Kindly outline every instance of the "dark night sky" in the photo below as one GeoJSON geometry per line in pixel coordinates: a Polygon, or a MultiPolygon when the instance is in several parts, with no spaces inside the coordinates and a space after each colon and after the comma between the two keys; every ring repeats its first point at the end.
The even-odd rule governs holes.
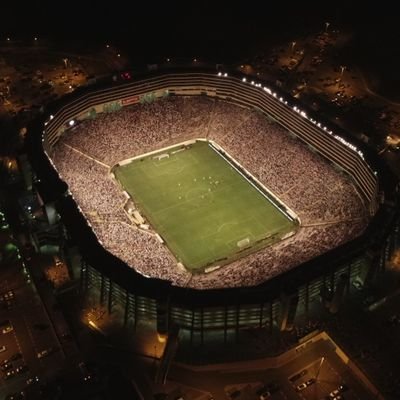
{"type": "Polygon", "coordinates": [[[219,2],[207,0],[150,2],[107,0],[92,2],[34,0],[21,7],[21,2],[11,0],[2,4],[2,18],[0,28],[0,35],[29,35],[56,36],[63,39],[96,40],[105,39],[144,59],[160,56],[207,56],[217,61],[225,59],[232,60],[239,54],[245,56],[252,53],[259,44],[293,38],[299,33],[321,29],[326,21],[331,21],[331,27],[351,27],[356,34],[351,52],[361,62],[380,72],[382,76],[391,79],[395,74],[391,72],[400,67],[400,26],[393,2],[377,1],[364,1],[360,5],[348,0],[309,2],[303,1],[219,2]]]}

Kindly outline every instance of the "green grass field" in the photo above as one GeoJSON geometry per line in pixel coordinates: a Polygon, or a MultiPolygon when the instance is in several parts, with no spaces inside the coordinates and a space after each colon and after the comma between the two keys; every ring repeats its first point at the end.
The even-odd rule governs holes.
{"type": "Polygon", "coordinates": [[[255,188],[234,168],[206,142],[198,141],[187,149],[175,153],[181,146],[137,159],[126,165],[117,167],[114,171],[116,178],[130,195],[137,207],[153,228],[164,240],[172,253],[189,270],[193,272],[203,271],[206,266],[225,264],[275,242],[284,234],[294,230],[296,224],[279,211],[273,203],[255,188]],[[160,159],[154,157],[166,153],[170,156],[160,159]]]}

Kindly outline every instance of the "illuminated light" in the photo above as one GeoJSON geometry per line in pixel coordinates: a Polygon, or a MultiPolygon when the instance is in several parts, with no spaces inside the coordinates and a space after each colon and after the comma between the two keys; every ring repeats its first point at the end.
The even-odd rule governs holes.
{"type": "Polygon", "coordinates": [[[221,76],[222,76],[222,73],[221,72],[217,72],[219,73],[216,75],[221,76]]]}
{"type": "Polygon", "coordinates": [[[96,329],[97,331],[98,327],[92,320],[88,320],[89,325],[96,329]]]}
{"type": "Polygon", "coordinates": [[[274,97],[277,97],[277,95],[275,91],[273,94],[274,97]]]}
{"type": "Polygon", "coordinates": [[[197,59],[195,58],[194,57],[193,62],[197,62],[197,59]]]}
{"type": "Polygon", "coordinates": [[[246,82],[247,80],[244,76],[242,79],[242,82],[246,82]]]}
{"type": "Polygon", "coordinates": [[[51,120],[55,117],[53,115],[50,115],[50,120],[51,120]]]}
{"type": "Polygon", "coordinates": [[[72,85],[69,85],[69,89],[72,89],[72,85]]]}
{"type": "Polygon", "coordinates": [[[69,123],[70,126],[72,126],[76,123],[75,122],[74,120],[70,120],[69,123]]]}
{"type": "Polygon", "coordinates": [[[8,36],[7,39],[7,41],[10,41],[11,40],[8,36]]]}
{"type": "Polygon", "coordinates": [[[251,81],[251,83],[253,86],[255,82],[253,81],[251,81]]]}
{"type": "Polygon", "coordinates": [[[108,44],[106,44],[106,48],[109,48],[111,46],[108,44]]]}
{"type": "Polygon", "coordinates": [[[167,335],[163,335],[158,333],[157,335],[158,337],[158,341],[161,343],[165,343],[167,338],[167,335]]]}
{"type": "Polygon", "coordinates": [[[307,116],[305,112],[303,111],[301,111],[300,114],[301,116],[307,118],[307,116]]]}
{"type": "Polygon", "coordinates": [[[37,41],[39,39],[36,37],[34,37],[34,40],[37,41]]]}
{"type": "Polygon", "coordinates": [[[226,73],[224,73],[224,77],[227,77],[229,75],[226,73]]]}
{"type": "Polygon", "coordinates": [[[272,94],[272,92],[268,87],[264,87],[264,89],[267,93],[272,94]]]}
{"type": "Polygon", "coordinates": [[[244,68],[244,65],[241,65],[241,68],[244,68]]]}
{"type": "Polygon", "coordinates": [[[121,54],[119,53],[118,52],[117,57],[121,57],[121,54]]]}
{"type": "Polygon", "coordinates": [[[167,58],[166,61],[169,62],[170,62],[170,58],[167,58]]]}

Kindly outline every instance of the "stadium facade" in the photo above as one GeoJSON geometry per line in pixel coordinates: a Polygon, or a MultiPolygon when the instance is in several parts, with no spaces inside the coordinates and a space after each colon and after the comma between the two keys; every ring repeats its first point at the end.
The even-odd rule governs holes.
{"type": "Polygon", "coordinates": [[[398,197],[398,183],[376,156],[361,143],[357,143],[337,127],[332,131],[328,124],[323,124],[313,112],[277,90],[238,74],[195,69],[146,73],[129,82],[120,82],[116,79],[111,79],[83,88],[53,104],[30,126],[28,138],[28,152],[36,177],[36,187],[43,201],[50,209],[53,204],[59,214],[69,236],[78,244],[82,259],[80,281],[82,293],[95,292],[100,302],[106,305],[109,313],[120,313],[124,324],[139,326],[141,321],[153,321],[158,332],[165,333],[173,324],[189,332],[192,339],[203,342],[206,332],[222,332],[225,340],[228,332],[250,327],[272,327],[275,323],[283,330],[292,328],[297,316],[308,313],[313,301],[323,302],[332,312],[336,312],[354,287],[353,283],[368,285],[385,270],[386,263],[399,242],[397,201],[398,197]],[[254,108],[270,116],[349,176],[366,204],[371,220],[367,228],[361,236],[260,285],[251,287],[199,290],[175,286],[164,280],[144,277],[102,247],[69,191],[66,183],[61,180],[48,154],[66,130],[92,113],[112,112],[124,106],[166,96],[208,96],[228,101],[243,107],[254,108]]]}

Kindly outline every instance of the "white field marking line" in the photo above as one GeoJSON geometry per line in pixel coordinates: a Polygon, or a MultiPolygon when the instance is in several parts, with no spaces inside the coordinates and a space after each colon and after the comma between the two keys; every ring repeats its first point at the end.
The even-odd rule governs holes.
{"type": "MultiPolygon", "coordinates": [[[[168,166],[177,162],[179,161],[174,157],[170,157],[172,156],[169,157],[164,159],[156,159],[152,158],[151,161],[152,165],[157,168],[158,168],[161,166],[168,166]]],[[[165,154],[167,154],[166,152],[165,154]]]]}
{"type": "MultiPolygon", "coordinates": [[[[288,219],[292,220],[293,219],[289,216],[275,204],[275,201],[271,200],[266,193],[257,186],[247,177],[241,172],[238,168],[230,159],[219,152],[215,147],[210,144],[209,143],[210,148],[211,148],[221,157],[238,173],[255,189],[265,198],[281,213],[285,215],[288,219]]],[[[278,198],[271,193],[271,195],[273,199],[277,199],[278,198]]],[[[285,208],[288,207],[284,204],[280,200],[279,203],[283,204],[285,208]]],[[[251,175],[254,180],[256,180],[256,178],[251,175]]],[[[262,185],[261,183],[258,184],[262,185]]]]}
{"type": "MultiPolygon", "coordinates": [[[[232,222],[226,222],[221,225],[217,232],[220,232],[220,228],[224,226],[224,225],[228,225],[232,224],[235,225],[239,225],[238,223],[232,222]]],[[[252,219],[251,217],[240,222],[240,225],[246,225],[246,223],[252,219]]],[[[210,234],[202,237],[204,240],[204,238],[208,238],[212,236],[214,236],[217,234],[214,232],[210,234]]],[[[247,229],[246,228],[246,232],[249,233],[247,229]]],[[[234,240],[230,241],[233,242],[234,240]]],[[[230,243],[229,241],[228,243],[230,243]]]]}
{"type": "Polygon", "coordinates": [[[310,223],[302,224],[302,226],[306,228],[308,227],[319,226],[328,225],[330,226],[346,222],[351,222],[362,221],[363,219],[362,217],[358,217],[358,218],[339,219],[327,221],[310,223]]]}
{"type": "Polygon", "coordinates": [[[126,159],[118,161],[114,166],[118,164],[120,165],[118,166],[124,166],[129,164],[136,160],[143,158],[143,159],[147,158],[152,155],[164,152],[167,152],[172,149],[177,148],[181,146],[187,145],[191,145],[195,144],[198,139],[190,139],[183,142],[175,144],[156,150],[155,150],[148,152],[126,159]]]}
{"type": "Polygon", "coordinates": [[[218,227],[217,232],[219,232],[226,226],[233,225],[237,225],[237,223],[235,222],[228,222],[224,223],[218,227]]]}
{"type": "Polygon", "coordinates": [[[77,149],[65,143],[62,143],[63,145],[80,154],[86,158],[90,159],[91,160],[108,169],[110,169],[110,166],[92,157],[77,149]]]}

